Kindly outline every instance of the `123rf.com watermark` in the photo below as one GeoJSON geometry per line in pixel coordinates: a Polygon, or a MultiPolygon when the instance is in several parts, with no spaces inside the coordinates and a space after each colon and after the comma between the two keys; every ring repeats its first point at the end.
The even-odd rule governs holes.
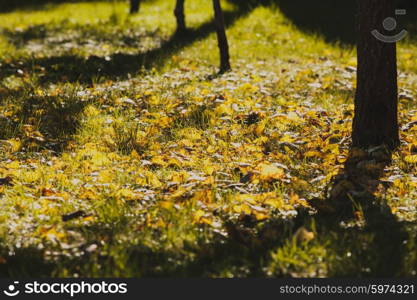
{"type": "Polygon", "coordinates": [[[128,287],[127,283],[109,283],[105,281],[95,282],[88,282],[84,281],[76,282],[40,282],[34,279],[34,281],[22,283],[15,281],[7,286],[7,288],[3,290],[3,295],[10,297],[15,297],[19,295],[56,295],[69,296],[72,298],[78,295],[107,295],[111,294],[116,295],[122,295],[128,293],[128,287]]]}

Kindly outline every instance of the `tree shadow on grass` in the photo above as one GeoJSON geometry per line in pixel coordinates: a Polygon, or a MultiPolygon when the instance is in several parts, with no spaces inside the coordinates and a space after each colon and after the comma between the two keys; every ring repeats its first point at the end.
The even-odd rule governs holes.
{"type": "Polygon", "coordinates": [[[45,135],[46,141],[40,144],[40,147],[59,152],[63,151],[72,140],[72,136],[76,133],[79,125],[80,115],[88,103],[87,101],[82,101],[74,95],[70,96],[67,95],[63,96],[53,96],[31,97],[27,98],[22,108],[21,118],[28,118],[37,110],[42,112],[36,116],[39,123],[39,131],[45,135]]]}
{"type": "MultiPolygon", "coordinates": [[[[325,41],[331,43],[339,43],[343,45],[356,45],[356,22],[357,8],[356,1],[350,0],[341,0],[337,1],[329,0],[318,0],[314,1],[308,0],[271,0],[271,4],[275,4],[285,16],[293,22],[293,24],[303,31],[309,34],[316,34],[324,37],[325,41]]],[[[414,0],[397,0],[396,7],[407,10],[407,15],[396,18],[399,24],[397,28],[406,28],[410,33],[413,41],[414,37],[417,32],[416,20],[417,10],[417,6],[414,0]]],[[[395,11],[392,16],[395,17],[395,11]]]]}
{"type": "Polygon", "coordinates": [[[15,250],[14,254],[10,255],[6,249],[7,248],[0,249],[0,254],[3,260],[0,264],[0,277],[5,278],[24,278],[45,277],[51,274],[51,272],[53,269],[53,262],[46,262],[44,258],[43,251],[38,249],[35,247],[31,247],[29,248],[19,249],[15,250]]]}
{"type": "MultiPolygon", "coordinates": [[[[327,277],[371,278],[382,277],[387,278],[413,276],[417,270],[417,259],[415,255],[417,249],[416,222],[399,221],[385,201],[376,196],[378,190],[386,188],[389,183],[381,180],[385,169],[391,162],[392,153],[380,147],[368,152],[353,148],[343,170],[337,175],[331,185],[329,196],[325,199],[311,199],[310,204],[316,208],[317,213],[313,215],[302,209],[298,210],[298,216],[292,220],[275,219],[258,236],[253,236],[240,224],[231,224],[235,230],[229,230],[228,237],[208,245],[196,255],[196,259],[176,270],[173,274],[181,274],[185,276],[205,276],[211,272],[215,275],[220,270],[231,270],[241,267],[247,268],[246,277],[265,277],[265,263],[271,260],[271,252],[290,244],[298,228],[316,228],[316,245],[326,248],[327,277]]],[[[295,271],[275,270],[274,276],[282,277],[301,276],[295,271]]],[[[299,246],[301,250],[309,245],[299,246]]]]}
{"type": "MultiPolygon", "coordinates": [[[[59,262],[49,263],[44,260],[41,251],[32,249],[22,250],[13,257],[7,258],[7,263],[0,266],[0,275],[7,276],[49,276],[62,273],[101,277],[120,275],[124,276],[160,278],[184,277],[188,278],[221,276],[256,277],[272,276],[265,271],[270,267],[272,252],[285,247],[298,248],[302,255],[288,258],[295,266],[282,269],[274,268],[272,277],[298,277],[304,274],[303,268],[309,269],[311,265],[305,265],[312,257],[305,258],[309,253],[306,249],[317,246],[326,249],[326,256],[321,258],[320,268],[325,264],[325,275],[329,277],[368,278],[396,278],[416,275],[417,259],[415,255],[417,248],[416,223],[398,221],[385,202],[375,196],[376,190],[385,184],[380,180],[385,167],[389,164],[391,153],[379,150],[379,154],[352,151],[343,171],[334,180],[328,199],[318,199],[309,201],[317,210],[317,214],[311,216],[309,211],[299,208],[297,217],[293,219],[285,219],[278,217],[268,220],[260,230],[256,231],[250,218],[244,218],[237,221],[225,221],[227,236],[219,234],[207,241],[205,236],[197,245],[183,245],[185,252],[178,249],[164,250],[152,249],[140,243],[127,245],[117,244],[111,247],[112,251],[104,255],[99,251],[89,254],[84,250],[94,241],[89,241],[81,247],[85,253],[77,257],[62,257],[59,262]],[[294,245],[295,234],[300,227],[315,229],[316,238],[308,244],[294,245]],[[34,263],[27,265],[27,257],[34,257],[34,263]],[[183,253],[193,253],[191,258],[183,253]]],[[[92,239],[105,239],[109,246],[117,240],[118,234],[125,231],[130,222],[126,222],[116,228],[99,226],[84,229],[92,239]]],[[[317,274],[313,266],[313,275],[317,274]]]]}
{"type": "MultiPolygon", "coordinates": [[[[120,77],[127,77],[130,73],[134,73],[143,68],[149,68],[157,64],[161,64],[175,52],[199,39],[203,39],[214,30],[213,25],[209,22],[196,29],[189,32],[185,35],[174,35],[159,48],[137,54],[114,54],[110,59],[96,56],[91,56],[87,59],[73,55],[68,55],[4,63],[0,65],[1,72],[0,79],[17,74],[39,74],[39,82],[45,84],[66,81],[75,82],[92,83],[99,78],[114,79],[120,77]]],[[[46,149],[60,152],[65,149],[79,125],[79,115],[88,103],[80,100],[74,92],[70,95],[65,94],[53,96],[39,95],[32,89],[23,89],[12,92],[6,89],[7,98],[13,97],[22,100],[15,104],[20,108],[16,114],[17,118],[13,121],[0,119],[0,125],[6,126],[8,130],[2,130],[0,138],[6,139],[18,136],[24,140],[24,148],[33,150],[46,149]],[[45,136],[45,141],[40,141],[39,136],[25,137],[21,127],[28,124],[34,126],[45,136]]],[[[16,38],[21,44],[33,39],[45,38],[45,28],[41,25],[16,34],[16,38]]],[[[229,13],[228,24],[232,24],[237,18],[248,12],[247,7],[243,6],[237,11],[229,13]]],[[[8,32],[10,38],[12,33],[8,32]]]]}
{"type": "Polygon", "coordinates": [[[328,42],[341,42],[347,44],[354,44],[356,32],[355,22],[356,10],[356,1],[348,0],[341,0],[337,1],[327,0],[314,1],[308,0],[277,0],[274,1],[285,16],[291,20],[297,27],[309,34],[314,34],[323,35],[328,42]]]}
{"type": "Polygon", "coordinates": [[[5,93],[3,101],[10,101],[6,99],[20,99],[13,104],[17,109],[14,119],[0,119],[0,124],[2,128],[0,135],[0,139],[20,138],[23,147],[23,151],[27,150],[36,151],[44,149],[54,151],[56,154],[62,152],[73,139],[72,137],[76,132],[79,125],[80,115],[89,101],[82,101],[77,95],[77,89],[63,92],[54,96],[42,95],[37,95],[36,92],[30,89],[19,89],[5,93]],[[35,129],[43,135],[41,137],[34,131],[35,129]],[[33,126],[34,129],[26,126],[33,126]]]}
{"type": "MultiPolygon", "coordinates": [[[[215,26],[212,20],[201,25],[195,29],[190,29],[184,33],[175,32],[169,39],[165,41],[158,47],[144,52],[132,54],[122,53],[116,53],[107,57],[91,56],[85,58],[75,55],[66,55],[31,59],[24,61],[19,65],[7,64],[3,64],[2,69],[1,79],[16,73],[18,69],[22,69],[28,72],[33,72],[40,69],[43,70],[43,75],[40,79],[41,83],[54,83],[62,81],[77,82],[90,84],[98,79],[118,79],[125,78],[142,70],[162,66],[171,57],[182,49],[198,41],[205,39],[210,34],[215,31],[215,26]]],[[[233,11],[224,12],[225,24],[228,27],[232,26],[236,21],[246,15],[259,4],[251,4],[235,0],[237,5],[237,9],[233,11]]],[[[21,40],[21,36],[27,35],[24,31],[16,39],[21,40]]]]}
{"type": "Polygon", "coordinates": [[[389,183],[380,180],[384,173],[384,169],[391,163],[392,152],[381,147],[368,150],[352,149],[345,164],[344,169],[334,178],[328,199],[324,200],[314,199],[309,202],[319,211],[316,218],[321,235],[330,237],[332,250],[338,257],[332,267],[331,276],[378,277],[389,277],[410,276],[417,266],[415,258],[412,263],[414,269],[410,269],[405,262],[415,250],[415,239],[410,233],[417,227],[416,223],[411,223],[398,220],[385,200],[377,197],[376,193],[387,188],[389,183]],[[414,245],[410,249],[407,245],[414,245]]]}

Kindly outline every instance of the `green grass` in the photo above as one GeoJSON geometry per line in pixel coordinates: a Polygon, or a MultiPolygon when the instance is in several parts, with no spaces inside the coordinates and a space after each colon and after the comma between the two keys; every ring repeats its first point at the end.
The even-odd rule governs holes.
{"type": "MultiPolygon", "coordinates": [[[[313,207],[312,201],[319,198],[325,205],[332,179],[339,173],[348,155],[355,82],[355,50],[353,45],[342,42],[328,42],[325,34],[303,30],[275,4],[246,6],[224,1],[233,72],[217,77],[218,53],[210,2],[186,1],[187,24],[191,30],[186,36],[175,36],[175,20],[172,15],[174,1],[157,0],[144,2],[140,14],[129,16],[126,2],[112,1],[90,1],[62,4],[45,1],[41,4],[0,13],[0,177],[5,183],[0,185],[0,276],[127,277],[239,277],[414,276],[417,269],[415,224],[416,218],[416,126],[402,132],[403,145],[393,156],[393,164],[386,171],[376,192],[365,201],[355,195],[348,216],[337,212],[322,217],[313,207]]],[[[417,120],[415,100],[417,66],[413,39],[399,44],[400,88],[400,119],[403,126],[417,120]]]]}

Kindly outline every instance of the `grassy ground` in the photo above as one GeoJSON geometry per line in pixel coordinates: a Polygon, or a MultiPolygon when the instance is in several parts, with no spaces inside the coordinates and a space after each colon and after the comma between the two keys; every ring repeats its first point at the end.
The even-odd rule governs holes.
{"type": "MultiPolygon", "coordinates": [[[[209,1],[186,1],[187,21],[191,29],[187,36],[174,36],[175,22],[172,16],[173,1],[145,1],[140,14],[129,18],[125,2],[88,1],[65,4],[48,3],[0,13],[0,264],[1,276],[119,276],[299,277],[328,276],[415,276],[417,268],[416,243],[417,162],[416,123],[417,51],[411,39],[399,45],[400,84],[400,111],[402,146],[393,156],[393,161],[373,183],[376,187],[371,194],[349,193],[350,213],[339,213],[328,200],[345,181],[331,189],[349,154],[356,63],[354,47],[347,42],[329,43],[326,37],[298,27],[281,5],[249,6],[224,1],[232,59],[233,71],[220,77],[216,75],[218,57],[209,1]],[[317,207],[328,207],[326,215],[318,213],[317,207]]],[[[362,172],[374,172],[377,161],[371,159],[362,172]]],[[[351,156],[369,155],[356,149],[351,156]]]]}

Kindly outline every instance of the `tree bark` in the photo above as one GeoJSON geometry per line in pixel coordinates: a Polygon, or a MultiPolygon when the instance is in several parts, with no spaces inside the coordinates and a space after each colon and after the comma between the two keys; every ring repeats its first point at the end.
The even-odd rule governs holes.
{"type": "Polygon", "coordinates": [[[359,38],[357,48],[358,67],[357,70],[357,86],[355,98],[355,113],[353,124],[352,142],[354,147],[366,147],[380,145],[385,145],[392,149],[399,145],[398,108],[397,62],[396,53],[396,44],[383,42],[374,37],[371,32],[376,29],[381,33],[388,35],[393,35],[384,30],[382,25],[385,18],[394,16],[394,9],[393,0],[358,0],[359,12],[359,38]]]}
{"type": "Polygon", "coordinates": [[[185,0],[177,0],[174,12],[175,18],[176,16],[177,26],[177,32],[185,32],[186,30],[186,26],[184,8],[184,4],[185,0]]]}
{"type": "Polygon", "coordinates": [[[140,4],[140,0],[130,0],[130,13],[133,14],[139,12],[140,4]]]}
{"type": "Polygon", "coordinates": [[[230,70],[231,68],[230,64],[229,47],[227,38],[226,33],[223,12],[221,6],[220,0],[213,0],[213,5],[215,17],[215,22],[219,49],[220,53],[220,73],[224,73],[230,70]]]}

